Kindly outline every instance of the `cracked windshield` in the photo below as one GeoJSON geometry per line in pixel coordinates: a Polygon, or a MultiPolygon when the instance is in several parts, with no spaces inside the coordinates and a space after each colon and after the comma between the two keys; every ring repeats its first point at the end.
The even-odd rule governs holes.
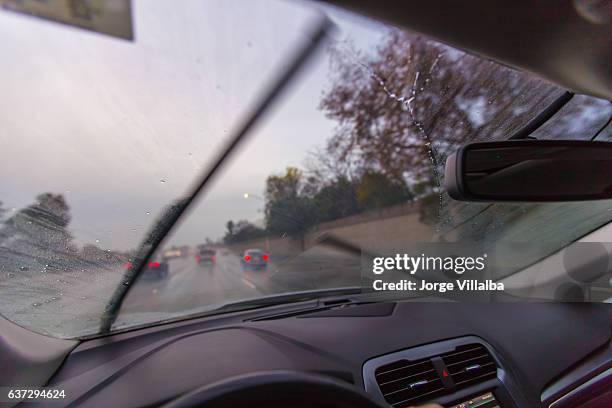
{"type": "MultiPolygon", "coordinates": [[[[445,158],[463,144],[477,140],[505,140],[567,92],[528,73],[516,71],[412,33],[328,7],[316,10],[300,3],[217,1],[136,1],[132,3],[133,39],[120,39],[0,9],[0,52],[3,56],[1,80],[0,115],[2,149],[0,195],[0,314],[23,327],[53,336],[68,338],[97,335],[114,295],[137,265],[138,252],[155,240],[259,100],[311,35],[314,23],[326,14],[335,28],[211,180],[153,254],[123,300],[112,330],[147,325],[196,313],[211,312],[233,302],[316,289],[361,286],[361,252],[401,247],[409,243],[466,242],[493,248],[507,242],[538,243],[512,255],[513,273],[555,252],[612,219],[610,201],[538,204],[466,203],[454,201],[442,190],[445,158]]],[[[554,138],[612,140],[609,118],[612,110],[608,101],[577,95],[532,136],[538,138],[554,138]]]]}

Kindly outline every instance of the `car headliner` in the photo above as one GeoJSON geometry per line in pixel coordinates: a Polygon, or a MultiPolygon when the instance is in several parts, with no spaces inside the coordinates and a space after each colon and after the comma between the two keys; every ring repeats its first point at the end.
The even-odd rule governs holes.
{"type": "Polygon", "coordinates": [[[612,100],[612,59],[609,54],[612,47],[612,8],[608,2],[589,2],[577,0],[543,0],[535,2],[524,0],[473,0],[469,1],[413,0],[409,2],[356,0],[323,0],[330,3],[422,33],[453,46],[516,68],[531,72],[571,91],[612,100]]]}

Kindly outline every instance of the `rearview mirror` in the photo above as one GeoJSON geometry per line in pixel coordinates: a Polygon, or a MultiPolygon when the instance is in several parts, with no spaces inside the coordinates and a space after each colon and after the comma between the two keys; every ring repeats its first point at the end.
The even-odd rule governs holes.
{"type": "Polygon", "coordinates": [[[510,201],[535,202],[593,200],[612,198],[612,143],[605,142],[548,140],[518,140],[512,141],[475,143],[464,146],[447,158],[445,173],[445,187],[451,198],[462,201],[510,201]]]}

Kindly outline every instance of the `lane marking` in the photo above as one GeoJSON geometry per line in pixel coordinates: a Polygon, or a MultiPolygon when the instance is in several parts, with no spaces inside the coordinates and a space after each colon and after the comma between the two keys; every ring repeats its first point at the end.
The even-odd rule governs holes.
{"type": "Polygon", "coordinates": [[[245,278],[243,278],[241,279],[244,284],[252,288],[252,289],[256,289],[256,286],[251,282],[245,278]]]}

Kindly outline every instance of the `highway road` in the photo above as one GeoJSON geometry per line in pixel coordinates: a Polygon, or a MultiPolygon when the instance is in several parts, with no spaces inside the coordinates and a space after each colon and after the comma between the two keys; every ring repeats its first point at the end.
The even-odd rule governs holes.
{"type": "Polygon", "coordinates": [[[216,305],[228,302],[259,297],[271,294],[334,287],[360,285],[360,259],[320,248],[307,251],[291,259],[277,260],[272,258],[266,270],[243,270],[238,254],[227,251],[218,251],[214,265],[198,265],[193,257],[177,258],[169,261],[169,276],[164,279],[140,279],[130,291],[121,311],[125,313],[156,312],[169,313],[196,308],[207,305],[216,305]]]}
{"type": "MultiPolygon", "coordinates": [[[[121,308],[116,327],[121,327],[146,324],[211,310],[230,302],[252,299],[268,295],[308,290],[362,285],[361,272],[361,259],[347,252],[331,250],[327,247],[315,247],[290,258],[283,259],[272,253],[268,269],[260,271],[243,270],[240,260],[241,255],[225,250],[218,251],[216,263],[210,266],[199,266],[192,256],[169,260],[169,275],[161,279],[140,279],[134,283],[121,308]]],[[[102,315],[112,295],[121,282],[124,271],[121,264],[95,264],[85,268],[79,267],[63,270],[42,267],[0,271],[0,309],[5,317],[26,328],[59,337],[85,336],[97,333],[102,315]]],[[[594,298],[598,301],[610,301],[609,289],[604,290],[594,298]]],[[[597,287],[609,288],[607,280],[597,287]]]]}
{"type": "MultiPolygon", "coordinates": [[[[215,266],[199,266],[193,256],[169,260],[169,275],[162,279],[139,279],[130,290],[123,304],[117,323],[118,327],[157,321],[216,308],[223,303],[255,298],[271,294],[337,287],[358,286],[361,282],[361,258],[320,247],[311,249],[291,258],[280,259],[271,254],[271,260],[267,269],[263,271],[242,270],[240,255],[226,250],[218,251],[215,266]]],[[[64,271],[29,270],[2,274],[0,278],[0,299],[4,316],[24,326],[56,336],[72,336],[76,333],[84,335],[96,332],[104,309],[113,292],[121,282],[123,271],[120,265],[64,271]]]]}

